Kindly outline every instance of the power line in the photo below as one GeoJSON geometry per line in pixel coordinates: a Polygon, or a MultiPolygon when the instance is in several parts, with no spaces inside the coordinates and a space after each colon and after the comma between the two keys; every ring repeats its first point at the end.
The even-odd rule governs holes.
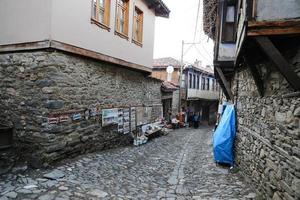
{"type": "Polygon", "coordinates": [[[212,58],[211,53],[210,55],[206,49],[205,49],[203,45],[200,45],[200,46],[208,56],[211,60],[212,58]]]}
{"type": "Polygon", "coordinates": [[[195,45],[195,48],[197,51],[202,57],[203,58],[210,63],[211,63],[211,60],[209,59],[201,53],[201,52],[195,45]]]}
{"type": "Polygon", "coordinates": [[[198,26],[198,22],[200,9],[200,4],[201,0],[199,0],[198,5],[197,11],[196,22],[195,26],[194,37],[193,42],[195,42],[196,35],[198,26]]]}
{"type": "Polygon", "coordinates": [[[192,48],[194,44],[190,44],[190,45],[184,53],[183,55],[186,55],[184,54],[188,53],[188,51],[192,48]]]}

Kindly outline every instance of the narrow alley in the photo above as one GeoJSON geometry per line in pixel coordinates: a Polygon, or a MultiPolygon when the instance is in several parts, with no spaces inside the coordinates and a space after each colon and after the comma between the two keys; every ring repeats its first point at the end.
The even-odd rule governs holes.
{"type": "Polygon", "coordinates": [[[203,127],[199,129],[179,129],[159,138],[154,139],[145,145],[138,147],[126,147],[84,155],[70,160],[62,161],[65,162],[49,170],[38,170],[21,174],[7,174],[1,177],[0,186],[0,199],[3,200],[10,198],[21,199],[37,199],[41,200],[62,199],[170,199],[251,199],[255,198],[255,194],[238,174],[229,172],[227,168],[217,167],[213,160],[211,135],[212,131],[212,127],[203,127]]]}

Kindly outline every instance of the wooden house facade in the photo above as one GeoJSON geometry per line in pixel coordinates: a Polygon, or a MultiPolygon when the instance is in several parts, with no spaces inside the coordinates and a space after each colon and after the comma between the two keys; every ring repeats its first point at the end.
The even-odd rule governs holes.
{"type": "Polygon", "coordinates": [[[220,101],[228,101],[234,104],[237,110],[237,123],[238,130],[235,150],[236,158],[236,164],[256,188],[260,197],[264,199],[300,199],[299,187],[300,173],[299,169],[300,157],[299,135],[300,129],[299,119],[300,111],[300,1],[294,0],[281,1],[277,0],[204,0],[204,32],[215,41],[214,56],[215,75],[221,86],[224,94],[220,101]]]}

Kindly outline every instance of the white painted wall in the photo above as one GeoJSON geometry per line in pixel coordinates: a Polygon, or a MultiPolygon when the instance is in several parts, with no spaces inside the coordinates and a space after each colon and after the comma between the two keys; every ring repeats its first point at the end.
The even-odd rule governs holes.
{"type": "Polygon", "coordinates": [[[143,0],[130,0],[129,21],[129,40],[124,39],[114,34],[115,28],[115,22],[116,0],[111,0],[110,28],[110,32],[91,23],[91,0],[4,0],[0,0],[0,45],[23,43],[41,41],[50,39],[93,51],[129,62],[152,68],[153,60],[154,37],[155,19],[155,15],[154,11],[149,9],[143,0]],[[132,42],[133,17],[134,5],[136,5],[144,12],[143,35],[143,47],[138,46],[132,42]]]}
{"type": "MultiPolygon", "coordinates": [[[[222,29],[223,29],[222,25],[223,25],[221,21],[220,23],[220,31],[218,41],[219,45],[218,46],[218,55],[217,60],[220,61],[231,61],[235,60],[235,54],[236,44],[228,43],[222,43],[222,36],[221,38],[222,33],[222,29]]],[[[223,9],[222,9],[220,14],[221,16],[220,20],[221,19],[223,19],[223,9]]]]}
{"type": "Polygon", "coordinates": [[[219,46],[218,57],[218,61],[233,61],[235,58],[236,44],[231,44],[221,43],[221,42],[220,40],[219,46]]]}
{"type": "Polygon", "coordinates": [[[52,0],[52,14],[51,21],[52,27],[51,31],[52,39],[79,47],[97,52],[117,58],[130,62],[142,65],[151,68],[153,61],[154,32],[155,20],[155,13],[147,7],[142,0],[130,0],[129,21],[129,40],[124,39],[114,34],[115,28],[115,21],[116,1],[112,0],[111,3],[110,26],[111,28],[110,32],[90,23],[91,15],[91,0],[52,0]],[[134,4],[136,5],[144,12],[143,43],[143,47],[138,46],[131,42],[132,37],[134,4]]]}
{"type": "Polygon", "coordinates": [[[211,100],[217,100],[218,98],[219,91],[218,93],[218,91],[214,91],[208,90],[210,91],[205,90],[189,89],[188,90],[188,94],[187,92],[188,96],[187,97],[188,99],[193,98],[197,98],[211,100]]]}
{"type": "Polygon", "coordinates": [[[0,0],[0,45],[12,44],[29,42],[40,41],[49,39],[50,35],[50,15],[51,1],[49,0],[0,0]]]}
{"type": "Polygon", "coordinates": [[[300,18],[300,1],[298,0],[258,0],[257,5],[257,16],[256,20],[259,21],[265,21],[263,20],[269,21],[273,21],[285,19],[289,19],[300,18]]]}

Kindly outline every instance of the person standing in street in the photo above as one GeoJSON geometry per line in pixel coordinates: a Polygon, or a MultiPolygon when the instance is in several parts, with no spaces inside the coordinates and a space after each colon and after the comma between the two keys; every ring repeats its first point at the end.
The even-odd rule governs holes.
{"type": "Polygon", "coordinates": [[[200,113],[198,112],[194,114],[196,115],[193,116],[193,120],[194,128],[198,128],[199,127],[200,117],[200,113]]]}

